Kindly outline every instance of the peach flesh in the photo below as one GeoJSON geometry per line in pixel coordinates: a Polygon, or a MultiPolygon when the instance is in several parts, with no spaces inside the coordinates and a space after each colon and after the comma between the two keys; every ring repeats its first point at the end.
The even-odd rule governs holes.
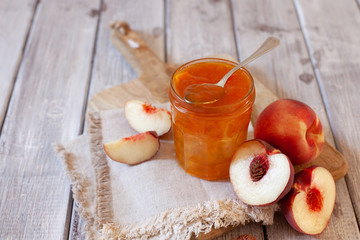
{"type": "Polygon", "coordinates": [[[290,99],[281,99],[272,103],[267,107],[263,111],[259,116],[254,126],[254,134],[255,138],[261,139],[267,142],[288,156],[294,165],[296,165],[308,162],[314,159],[321,153],[324,142],[324,135],[321,123],[315,112],[308,106],[302,102],[290,99]]]}
{"type": "Polygon", "coordinates": [[[160,143],[157,135],[155,131],[149,131],[147,132],[138,134],[120,139],[110,142],[104,143],[103,146],[105,152],[109,158],[115,161],[128,164],[130,165],[134,165],[144,161],[148,160],[155,155],[159,148],[160,143]]]}
{"type": "Polygon", "coordinates": [[[335,183],[332,176],[329,171],[322,167],[317,166],[313,166],[303,170],[295,175],[295,180],[291,190],[280,202],[281,209],[289,224],[296,230],[302,233],[313,235],[320,234],[327,226],[331,216],[334,207],[336,191],[335,183]]]}
{"type": "Polygon", "coordinates": [[[145,103],[142,105],[144,112],[145,112],[149,114],[151,114],[155,113],[159,111],[157,108],[149,104],[145,103]]]}
{"type": "Polygon", "coordinates": [[[135,130],[140,133],[150,131],[156,131],[157,135],[159,136],[163,135],[169,131],[171,127],[171,116],[170,112],[166,109],[162,108],[158,108],[154,106],[143,101],[135,100],[130,100],[125,103],[124,110],[125,116],[128,121],[129,125],[135,130]]]}
{"type": "Polygon", "coordinates": [[[308,190],[306,198],[306,201],[309,206],[310,209],[314,211],[319,211],[322,209],[323,205],[323,198],[319,190],[315,188],[311,188],[313,189],[308,190]]]}
{"type": "Polygon", "coordinates": [[[242,143],[234,156],[230,168],[230,179],[236,194],[243,203],[254,206],[265,206],[278,201],[291,189],[294,177],[294,169],[289,159],[285,155],[265,142],[256,139],[242,143]]]}

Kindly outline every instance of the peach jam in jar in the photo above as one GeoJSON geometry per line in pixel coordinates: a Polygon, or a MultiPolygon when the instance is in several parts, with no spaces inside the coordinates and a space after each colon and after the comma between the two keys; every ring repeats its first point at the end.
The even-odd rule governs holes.
{"type": "Polygon", "coordinates": [[[177,160],[181,167],[189,174],[207,180],[215,180],[229,177],[229,168],[232,157],[240,144],[246,140],[247,136],[248,126],[250,121],[252,108],[255,98],[254,82],[252,77],[246,69],[242,68],[235,72],[228,80],[224,88],[226,93],[222,98],[215,102],[210,104],[194,104],[185,102],[184,98],[184,94],[187,87],[193,84],[206,83],[216,83],[230,70],[237,64],[227,60],[212,58],[205,58],[192,61],[183,65],[176,70],[171,80],[169,91],[169,96],[171,104],[172,123],[176,155],[177,160]]]}

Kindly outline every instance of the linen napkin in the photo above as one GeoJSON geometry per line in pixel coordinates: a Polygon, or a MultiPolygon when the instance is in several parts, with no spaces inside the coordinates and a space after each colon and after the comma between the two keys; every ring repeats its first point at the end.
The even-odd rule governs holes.
{"type": "MultiPolygon", "coordinates": [[[[108,158],[103,149],[103,143],[136,134],[137,132],[130,127],[125,117],[123,108],[89,113],[87,117],[87,133],[66,144],[57,144],[56,149],[57,154],[63,161],[65,170],[72,184],[73,196],[78,206],[78,212],[86,223],[83,231],[86,238],[121,239],[189,239],[193,235],[197,236],[201,233],[207,233],[214,229],[231,226],[237,226],[250,221],[272,224],[274,213],[279,208],[276,204],[265,207],[253,207],[245,205],[237,198],[229,180],[207,181],[186,174],[176,161],[173,141],[171,132],[160,138],[160,148],[157,154],[150,160],[134,166],[116,162],[108,158]]],[[[170,103],[157,105],[155,106],[169,109],[170,103]]],[[[248,138],[252,138],[252,129],[250,125],[248,138]]]]}

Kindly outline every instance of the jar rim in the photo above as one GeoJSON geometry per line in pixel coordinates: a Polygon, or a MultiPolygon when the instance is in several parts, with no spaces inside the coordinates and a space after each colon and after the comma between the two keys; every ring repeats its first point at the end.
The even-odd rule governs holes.
{"type": "MultiPolygon", "coordinates": [[[[221,62],[228,63],[235,66],[239,63],[237,63],[226,59],[218,58],[199,58],[201,59],[196,59],[183,64],[179,67],[176,70],[172,75],[171,79],[170,80],[170,89],[172,93],[174,93],[175,97],[187,106],[192,107],[196,106],[197,108],[208,109],[212,109],[216,110],[217,109],[224,108],[224,106],[215,106],[212,104],[197,104],[197,105],[186,102],[178,93],[175,89],[173,82],[174,77],[178,72],[191,65],[195,63],[206,62],[221,62]]],[[[250,95],[254,92],[254,80],[252,76],[246,68],[242,67],[238,69],[243,71],[249,76],[251,84],[249,90],[244,97],[235,102],[227,104],[226,103],[226,107],[230,107],[230,108],[235,106],[241,104],[248,99],[250,95]]],[[[255,93],[254,96],[255,98],[255,93]]]]}

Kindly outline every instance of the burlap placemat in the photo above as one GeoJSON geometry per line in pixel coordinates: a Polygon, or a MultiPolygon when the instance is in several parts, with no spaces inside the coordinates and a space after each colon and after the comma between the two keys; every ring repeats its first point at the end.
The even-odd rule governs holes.
{"type": "MultiPolygon", "coordinates": [[[[56,152],[63,161],[65,170],[71,182],[74,200],[77,202],[79,214],[86,223],[83,234],[89,239],[189,239],[192,234],[209,233],[211,229],[216,228],[240,225],[250,221],[272,224],[274,212],[279,208],[276,204],[265,207],[251,207],[244,204],[237,199],[229,180],[213,181],[206,181],[186,174],[176,162],[173,141],[170,133],[160,139],[160,149],[153,159],[134,166],[127,165],[110,160],[106,155],[103,149],[102,143],[137,134],[130,127],[125,117],[123,109],[117,109],[91,113],[87,117],[87,133],[68,143],[56,145],[56,152]]],[[[169,103],[157,106],[169,108],[169,103]]],[[[250,127],[250,138],[252,128],[250,127]]]]}

